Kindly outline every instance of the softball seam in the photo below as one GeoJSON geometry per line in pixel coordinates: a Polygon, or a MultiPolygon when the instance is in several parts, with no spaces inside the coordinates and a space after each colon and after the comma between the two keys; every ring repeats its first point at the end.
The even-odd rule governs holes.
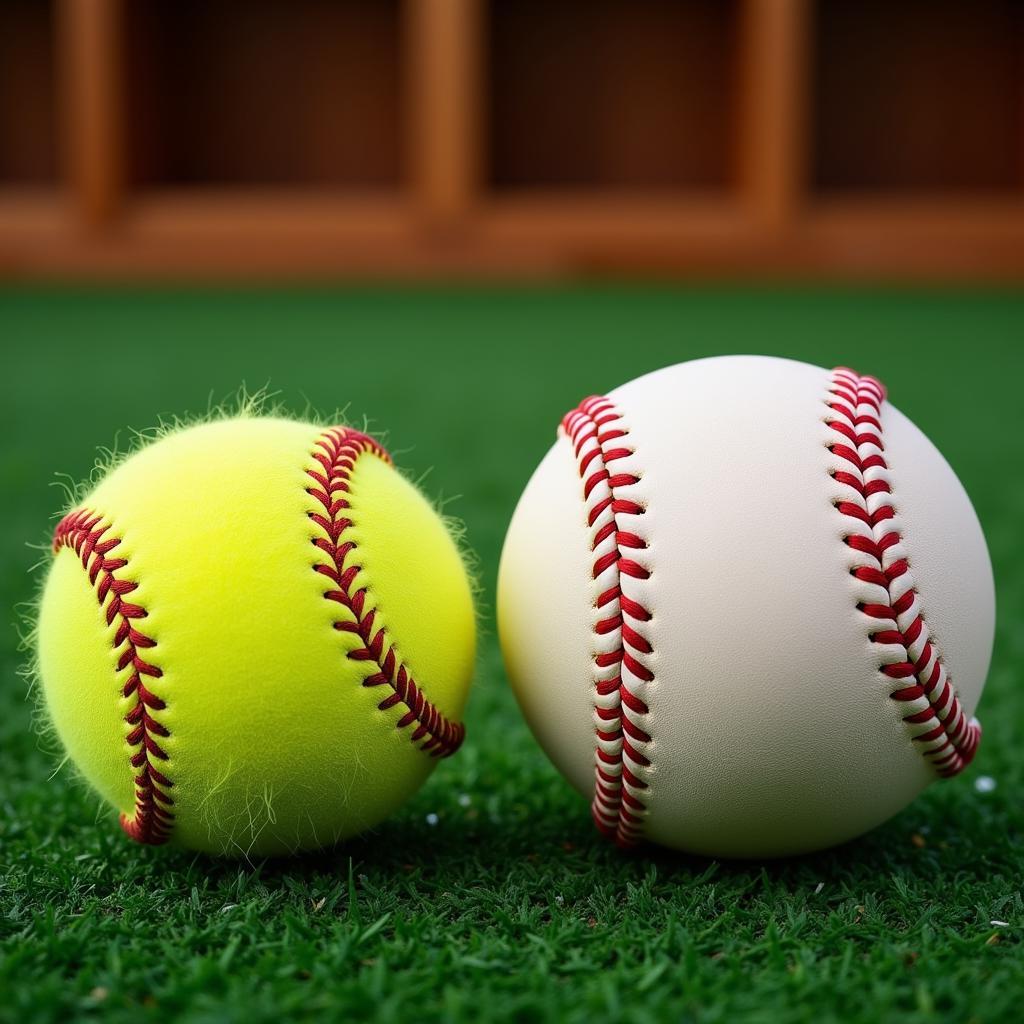
{"type": "Polygon", "coordinates": [[[594,562],[592,572],[596,594],[594,605],[598,615],[593,634],[595,757],[595,785],[591,813],[599,830],[622,846],[631,846],[642,838],[650,776],[653,741],[649,730],[647,692],[655,677],[648,661],[654,650],[645,630],[653,615],[647,603],[638,599],[653,571],[640,560],[649,543],[637,530],[645,506],[628,496],[628,489],[640,481],[639,474],[619,470],[612,464],[636,454],[628,442],[629,431],[621,411],[607,397],[591,396],[563,418],[562,428],[571,443],[581,481],[594,562]]]}
{"type": "Polygon", "coordinates": [[[875,625],[869,639],[880,648],[880,672],[896,685],[890,696],[904,707],[903,720],[916,747],[939,776],[950,777],[962,771],[974,758],[982,733],[978,721],[967,718],[926,624],[904,544],[898,512],[893,506],[892,475],[885,457],[881,411],[886,392],[879,380],[839,367],[832,374],[825,401],[830,411],[823,420],[840,438],[827,446],[846,466],[830,474],[848,492],[833,504],[847,520],[846,545],[865,557],[849,571],[866,589],[856,608],[875,625]]]}
{"type": "Polygon", "coordinates": [[[464,724],[452,722],[427,698],[398,654],[384,627],[374,628],[377,608],[366,609],[367,587],[355,588],[362,566],[350,559],[358,544],[345,534],[354,522],[348,517],[351,477],[356,461],[361,455],[369,454],[391,463],[388,453],[373,439],[355,430],[337,427],[324,431],[317,440],[311,455],[318,467],[305,470],[315,484],[305,489],[324,510],[306,513],[323,534],[311,542],[328,557],[329,563],[313,563],[313,570],[330,580],[335,588],[325,592],[324,597],[348,610],[353,618],[334,621],[334,629],[355,634],[361,639],[363,645],[348,652],[347,657],[354,661],[373,661],[378,669],[363,680],[363,687],[387,686],[392,692],[377,705],[383,712],[401,703],[406,710],[396,723],[399,731],[416,724],[409,738],[432,757],[448,757],[463,743],[465,732],[464,724]]]}
{"type": "Polygon", "coordinates": [[[167,754],[160,743],[171,734],[158,717],[167,704],[146,685],[145,680],[162,678],[162,670],[138,652],[156,648],[157,641],[135,625],[149,614],[142,605],[126,602],[125,597],[138,589],[139,584],[120,574],[129,565],[126,558],[110,555],[121,543],[121,537],[109,536],[110,524],[104,523],[100,515],[88,509],[78,509],[65,516],[56,527],[53,544],[55,556],[63,547],[72,550],[85,568],[109,627],[118,621],[112,646],[121,652],[117,664],[117,673],[130,668],[130,676],[121,689],[123,697],[135,700],[124,721],[132,727],[125,740],[131,750],[130,765],[140,773],[134,777],[135,807],[133,815],[120,814],[120,824],[128,836],[141,843],[158,845],[168,841],[174,822],[173,801],[169,791],[174,786],[166,773],[167,754]],[[157,768],[155,762],[164,762],[163,770],[157,768]]]}

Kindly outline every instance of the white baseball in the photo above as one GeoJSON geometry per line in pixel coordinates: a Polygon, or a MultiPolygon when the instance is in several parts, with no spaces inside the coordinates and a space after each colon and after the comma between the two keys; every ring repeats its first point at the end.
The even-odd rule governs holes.
{"type": "Polygon", "coordinates": [[[932,779],[957,773],[971,761],[981,731],[972,717],[988,671],[994,628],[994,585],[983,533],[967,495],[947,462],[920,430],[887,401],[876,379],[775,358],[735,356],[692,361],[643,376],[570,412],[518,503],[505,542],[499,574],[498,620],[507,671],[525,716],[544,750],[576,789],[590,796],[597,826],[624,845],[644,839],[700,854],[746,857],[797,854],[840,843],[875,827],[907,805],[932,779]]]}

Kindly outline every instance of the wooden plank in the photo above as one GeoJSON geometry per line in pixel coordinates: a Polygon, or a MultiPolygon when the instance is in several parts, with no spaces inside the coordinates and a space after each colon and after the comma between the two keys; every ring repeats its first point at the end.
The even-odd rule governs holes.
{"type": "Polygon", "coordinates": [[[1024,203],[1017,199],[940,197],[914,204],[903,198],[812,203],[798,222],[777,232],[752,231],[749,217],[737,203],[700,196],[659,200],[610,196],[572,199],[565,195],[506,197],[481,207],[478,231],[443,237],[415,230],[404,205],[385,198],[253,192],[247,198],[228,190],[198,194],[168,192],[142,196],[127,209],[116,231],[99,236],[66,229],[55,204],[41,196],[33,205],[28,197],[0,190],[0,278],[105,280],[166,279],[200,281],[275,280],[570,280],[593,276],[697,280],[901,281],[1024,282],[1024,203]]]}
{"type": "MultiPolygon", "coordinates": [[[[893,193],[875,192],[859,196],[822,197],[808,204],[805,220],[808,229],[826,237],[860,242],[874,240],[883,245],[891,238],[918,243],[924,251],[936,242],[960,244],[970,241],[993,244],[1014,241],[1020,246],[1020,270],[1024,275],[1024,195],[994,192],[989,194],[935,193],[912,197],[898,191],[893,193]]],[[[922,251],[921,258],[929,255],[922,251]]]]}
{"type": "Polygon", "coordinates": [[[51,241],[59,239],[61,231],[67,227],[67,211],[61,194],[54,188],[33,186],[5,186],[0,189],[0,245],[15,239],[21,241],[35,237],[44,237],[51,241]]]}
{"type": "Polygon", "coordinates": [[[614,253],[617,246],[628,247],[648,243],[683,249],[704,243],[740,243],[751,233],[742,208],[726,194],[714,191],[685,193],[612,190],[585,192],[549,190],[506,191],[480,207],[478,236],[484,245],[532,245],[538,250],[575,251],[584,255],[590,247],[600,247],[603,253],[614,253]]]}
{"type": "Polygon", "coordinates": [[[739,180],[744,199],[760,229],[778,230],[797,217],[806,186],[808,146],[807,116],[811,15],[810,0],[743,0],[740,13],[739,180]]]}
{"type": "Polygon", "coordinates": [[[56,179],[55,98],[53,56],[53,26],[50,5],[39,0],[6,0],[0,4],[0,185],[53,185],[56,179]]]}
{"type": "Polygon", "coordinates": [[[402,245],[411,243],[409,207],[389,190],[354,190],[350,192],[311,188],[268,188],[231,186],[151,189],[133,199],[122,218],[124,232],[144,240],[148,245],[190,244],[200,248],[211,242],[223,243],[241,266],[246,262],[250,245],[272,249],[282,246],[298,249],[311,244],[329,244],[340,248],[365,242],[402,245]]]}
{"type": "Polygon", "coordinates": [[[110,222],[117,213],[123,181],[123,152],[120,105],[122,98],[120,35],[122,9],[120,0],[58,0],[58,72],[64,100],[64,127],[67,169],[78,219],[86,226],[94,228],[110,222]]]}
{"type": "Polygon", "coordinates": [[[408,140],[412,184],[419,214],[430,225],[445,227],[457,226],[467,218],[478,190],[482,159],[480,130],[483,32],[482,0],[405,0],[409,119],[408,140]]]}

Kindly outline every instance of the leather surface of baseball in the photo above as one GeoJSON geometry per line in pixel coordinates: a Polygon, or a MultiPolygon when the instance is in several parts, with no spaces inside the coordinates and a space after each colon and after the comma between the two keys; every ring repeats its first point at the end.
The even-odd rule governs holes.
{"type": "Polygon", "coordinates": [[[566,418],[522,495],[508,531],[499,574],[498,621],[507,672],[527,721],[552,762],[591,803],[598,828],[625,846],[643,840],[701,854],[742,857],[794,854],[841,843],[887,821],[936,778],[956,774],[971,761],[981,732],[972,718],[988,671],[994,628],[994,586],[985,540],[970,501],[950,466],[926,436],[884,397],[884,387],[872,377],[775,358],[738,356],[699,360],[662,369],[583,403],[566,418]]]}

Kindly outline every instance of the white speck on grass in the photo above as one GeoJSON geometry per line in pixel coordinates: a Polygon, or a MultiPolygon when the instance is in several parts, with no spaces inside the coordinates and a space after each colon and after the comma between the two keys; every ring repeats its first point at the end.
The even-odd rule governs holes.
{"type": "Polygon", "coordinates": [[[220,908],[220,913],[227,913],[236,908],[237,908],[238,904],[234,903],[229,903],[220,908]]]}
{"type": "Polygon", "coordinates": [[[997,787],[997,783],[995,779],[986,775],[980,776],[975,780],[974,785],[976,792],[983,794],[992,793],[997,787]]]}
{"type": "Polygon", "coordinates": [[[1010,922],[1000,920],[991,920],[989,925],[996,927],[1008,927],[1010,922]]]}
{"type": "Polygon", "coordinates": [[[561,906],[564,905],[564,895],[558,894],[555,898],[556,903],[561,906]]]}
{"type": "Polygon", "coordinates": [[[822,881],[817,884],[814,890],[814,895],[818,895],[822,892],[825,883],[822,881]]]}
{"type": "Polygon", "coordinates": [[[459,806],[465,808],[469,807],[472,803],[472,799],[470,795],[466,793],[462,793],[458,798],[458,802],[459,806]]]}
{"type": "Polygon", "coordinates": [[[432,812],[427,814],[425,819],[427,824],[432,827],[437,825],[439,821],[439,817],[438,814],[432,812]]]}

